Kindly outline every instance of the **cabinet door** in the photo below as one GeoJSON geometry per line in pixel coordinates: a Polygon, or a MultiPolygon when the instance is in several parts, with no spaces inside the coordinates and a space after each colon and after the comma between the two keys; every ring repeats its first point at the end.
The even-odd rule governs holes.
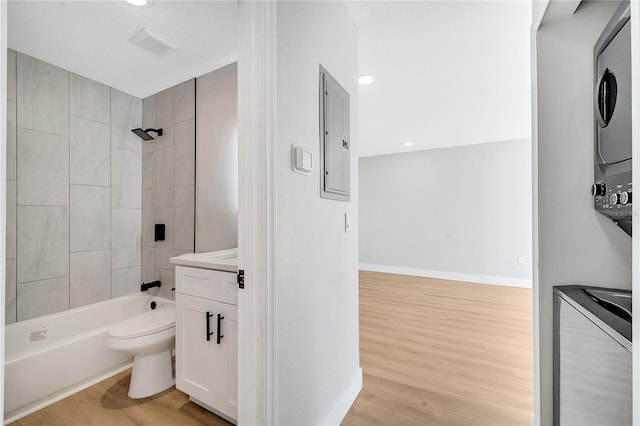
{"type": "Polygon", "coordinates": [[[222,413],[237,420],[238,371],[238,344],[237,321],[237,306],[230,305],[225,303],[219,303],[220,314],[225,318],[221,320],[221,333],[224,337],[221,339],[221,343],[218,348],[218,405],[215,407],[222,413]]]}
{"type": "Polygon", "coordinates": [[[219,303],[211,300],[179,294],[175,294],[176,310],[176,387],[194,398],[214,407],[216,406],[218,382],[217,368],[219,348],[216,342],[216,324],[219,303]],[[207,321],[213,334],[207,339],[207,321]],[[207,319],[207,312],[212,313],[211,317],[207,319]]]}

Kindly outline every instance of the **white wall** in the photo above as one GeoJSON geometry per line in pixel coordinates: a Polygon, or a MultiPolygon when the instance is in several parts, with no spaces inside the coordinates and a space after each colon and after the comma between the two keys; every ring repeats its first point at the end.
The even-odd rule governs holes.
{"type": "Polygon", "coordinates": [[[397,268],[411,268],[428,275],[465,279],[500,284],[518,284],[531,286],[531,146],[529,138],[466,146],[360,158],[360,230],[359,259],[364,269],[378,268],[392,272],[397,268]],[[524,264],[519,264],[519,257],[524,258],[524,264]]]}
{"type": "Polygon", "coordinates": [[[276,232],[277,390],[278,425],[338,424],[360,388],[358,327],[357,218],[358,193],[357,176],[358,123],[357,54],[357,33],[355,25],[341,2],[277,2],[277,160],[276,232]],[[351,202],[340,202],[320,198],[319,135],[319,64],[326,68],[350,94],[351,108],[351,202]],[[301,145],[312,152],[315,163],[313,173],[307,176],[291,172],[291,144],[301,145]],[[352,231],[344,233],[344,213],[352,216],[352,231]]]}
{"type": "Polygon", "coordinates": [[[552,376],[553,370],[552,309],[552,288],[557,285],[576,284],[631,289],[631,239],[611,221],[595,211],[589,189],[593,181],[593,46],[617,6],[618,2],[583,2],[575,14],[556,18],[555,9],[563,7],[562,2],[551,2],[537,36],[538,50],[538,129],[537,154],[538,192],[537,197],[538,225],[539,269],[539,281],[533,285],[539,289],[539,334],[540,362],[533,367],[540,376],[540,385],[537,396],[540,400],[540,417],[535,419],[537,424],[547,425],[552,423],[552,376]]]}
{"type": "Polygon", "coordinates": [[[361,103],[360,112],[362,146],[360,154],[369,156],[386,154],[401,151],[420,150],[530,137],[530,71],[529,28],[531,21],[531,7],[528,1],[474,1],[349,1],[348,6],[358,24],[359,46],[359,71],[363,74],[373,73],[377,78],[375,83],[360,89],[361,103]],[[415,141],[412,147],[403,147],[401,143],[406,137],[415,141]]]}

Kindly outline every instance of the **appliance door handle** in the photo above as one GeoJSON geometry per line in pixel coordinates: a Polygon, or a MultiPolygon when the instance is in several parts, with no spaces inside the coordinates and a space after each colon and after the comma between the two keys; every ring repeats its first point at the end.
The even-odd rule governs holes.
{"type": "Polygon", "coordinates": [[[213,315],[211,312],[207,311],[206,314],[206,341],[210,341],[211,334],[212,336],[213,334],[214,333],[210,331],[210,319],[211,319],[213,315]]]}
{"type": "Polygon", "coordinates": [[[613,116],[615,108],[617,96],[617,82],[614,74],[607,68],[600,76],[596,85],[595,101],[596,111],[596,119],[600,127],[603,128],[607,127],[613,116]]]}
{"type": "Polygon", "coordinates": [[[217,344],[219,344],[221,343],[221,339],[224,337],[221,333],[221,320],[225,317],[220,314],[218,314],[217,317],[217,344]]]}

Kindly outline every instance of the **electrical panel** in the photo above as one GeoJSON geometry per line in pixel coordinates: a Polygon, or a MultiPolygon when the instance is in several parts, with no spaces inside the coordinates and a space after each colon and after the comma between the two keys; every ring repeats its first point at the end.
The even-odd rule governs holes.
{"type": "Polygon", "coordinates": [[[320,65],[320,121],[321,185],[320,197],[329,199],[343,201],[350,201],[350,153],[351,149],[350,126],[350,116],[349,93],[320,65]]]}

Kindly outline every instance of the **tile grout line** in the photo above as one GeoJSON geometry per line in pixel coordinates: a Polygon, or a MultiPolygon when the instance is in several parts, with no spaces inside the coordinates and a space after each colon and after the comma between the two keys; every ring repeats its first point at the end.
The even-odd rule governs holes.
{"type": "Polygon", "coordinates": [[[113,107],[112,103],[113,93],[113,88],[109,87],[109,119],[110,123],[109,146],[109,185],[110,189],[109,198],[109,272],[110,294],[110,299],[113,299],[113,265],[112,261],[113,253],[113,244],[112,240],[113,230],[113,215],[112,200],[113,196],[112,179],[112,158],[113,118],[113,107]]]}
{"type": "MultiPolygon", "coordinates": [[[[14,51],[14,74],[15,80],[14,84],[16,91],[15,97],[16,109],[15,130],[14,134],[15,142],[15,175],[16,179],[15,190],[15,203],[14,216],[15,222],[14,226],[15,246],[15,253],[16,257],[15,268],[15,299],[16,303],[14,320],[17,322],[18,314],[18,296],[17,291],[18,259],[18,240],[17,235],[18,221],[17,210],[18,188],[17,180],[18,176],[17,145],[18,104],[18,87],[17,80],[18,72],[17,68],[18,58],[17,51],[14,51]]],[[[6,284],[6,275],[5,277],[5,286],[6,284]]],[[[5,269],[6,267],[6,259],[5,261],[5,269]]]]}
{"type": "Polygon", "coordinates": [[[70,154],[71,148],[70,144],[71,134],[71,114],[70,110],[71,96],[71,76],[69,71],[67,71],[67,86],[68,119],[68,127],[67,131],[68,135],[67,144],[68,177],[68,202],[69,206],[68,217],[68,247],[69,251],[68,260],[68,273],[69,277],[68,290],[68,305],[67,310],[71,309],[71,250],[70,246],[71,232],[71,182],[71,169],[70,154]]]}

